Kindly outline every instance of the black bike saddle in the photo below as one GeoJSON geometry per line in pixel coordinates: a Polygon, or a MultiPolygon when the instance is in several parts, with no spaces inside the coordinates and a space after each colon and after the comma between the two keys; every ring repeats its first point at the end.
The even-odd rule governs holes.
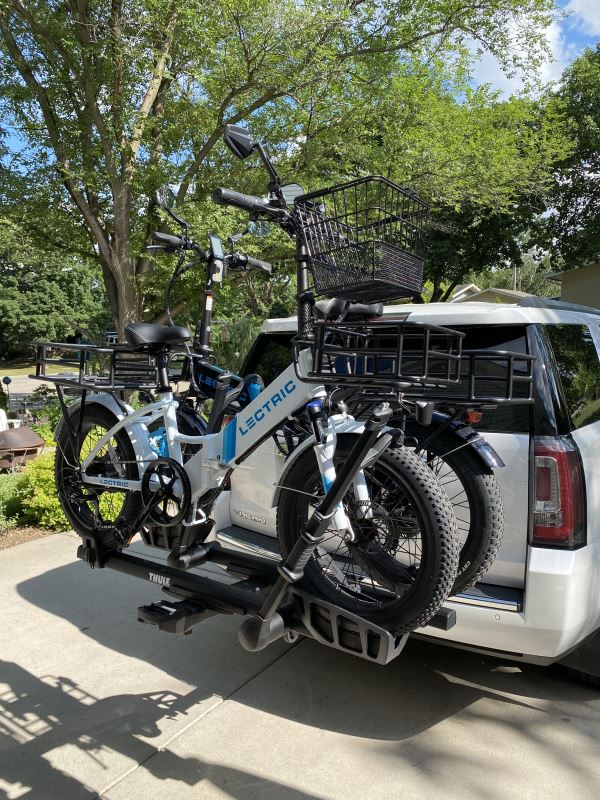
{"type": "Polygon", "coordinates": [[[137,346],[145,345],[151,347],[160,347],[180,343],[191,338],[191,333],[187,328],[176,326],[170,326],[148,323],[133,323],[126,326],[124,331],[126,340],[130,345],[137,346]]]}

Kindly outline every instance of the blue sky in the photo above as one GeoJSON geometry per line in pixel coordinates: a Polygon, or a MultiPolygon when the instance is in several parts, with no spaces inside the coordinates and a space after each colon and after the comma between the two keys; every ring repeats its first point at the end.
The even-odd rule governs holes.
{"type": "MultiPolygon", "coordinates": [[[[563,70],[587,47],[594,47],[600,40],[600,0],[558,0],[556,18],[546,33],[553,59],[542,65],[539,77],[545,82],[558,80],[563,70]]],[[[488,54],[484,54],[475,72],[475,83],[488,83],[502,92],[505,97],[522,89],[522,80],[517,76],[507,77],[496,60],[488,54]]]]}

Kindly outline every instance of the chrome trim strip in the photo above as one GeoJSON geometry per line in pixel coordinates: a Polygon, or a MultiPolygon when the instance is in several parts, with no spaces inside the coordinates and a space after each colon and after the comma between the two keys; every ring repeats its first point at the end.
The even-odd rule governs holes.
{"type": "Polygon", "coordinates": [[[231,547],[241,552],[245,552],[275,561],[279,561],[281,558],[280,554],[274,552],[248,542],[241,541],[235,537],[221,531],[217,531],[215,535],[218,542],[231,547]]]}
{"type": "Polygon", "coordinates": [[[455,603],[487,608],[511,612],[519,612],[523,610],[523,605],[522,601],[496,598],[485,595],[476,595],[465,593],[447,598],[450,602],[455,603]]]}

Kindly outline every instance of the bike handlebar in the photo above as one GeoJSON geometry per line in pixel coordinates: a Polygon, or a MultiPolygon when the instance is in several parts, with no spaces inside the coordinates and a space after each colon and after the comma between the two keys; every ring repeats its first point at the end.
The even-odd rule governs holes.
{"type": "Polygon", "coordinates": [[[160,244],[177,249],[181,248],[184,244],[184,240],[180,237],[165,233],[157,231],[152,233],[153,240],[160,244]]]}
{"type": "Polygon", "coordinates": [[[247,271],[254,270],[259,270],[264,272],[271,273],[272,267],[270,263],[239,253],[234,253],[230,258],[229,264],[231,268],[235,269],[238,266],[247,271]]]}
{"type": "Polygon", "coordinates": [[[279,207],[270,205],[268,201],[258,197],[250,195],[246,195],[230,189],[222,188],[218,188],[214,190],[212,197],[213,201],[220,205],[229,205],[237,207],[247,211],[252,214],[264,214],[274,217],[282,217],[285,213],[284,209],[279,207]]]}

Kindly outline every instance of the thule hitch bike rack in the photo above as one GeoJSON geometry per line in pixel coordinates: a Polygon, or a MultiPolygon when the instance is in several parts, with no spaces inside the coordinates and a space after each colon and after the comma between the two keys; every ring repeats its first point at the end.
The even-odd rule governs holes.
{"type": "MultiPolygon", "coordinates": [[[[257,651],[280,639],[294,641],[299,635],[311,638],[325,645],[379,664],[387,664],[401,653],[410,634],[395,635],[372,622],[298,588],[306,564],[326,533],[329,521],[372,448],[381,451],[386,448],[395,434],[382,431],[392,413],[388,405],[384,404],[374,411],[357,440],[349,457],[340,468],[336,478],[308,522],[305,531],[289,554],[278,564],[272,560],[227,549],[215,542],[194,546],[192,554],[180,553],[170,556],[166,564],[111,550],[102,550],[95,536],[85,536],[76,555],[92,566],[113,569],[158,585],[174,600],[163,600],[138,608],[138,620],[170,633],[190,633],[193,626],[217,614],[246,616],[239,629],[239,640],[246,650],[257,651]],[[239,580],[232,584],[186,571],[191,566],[199,566],[207,563],[223,565],[229,575],[239,580]]],[[[448,631],[455,623],[455,610],[442,607],[428,624],[448,631]]]]}

